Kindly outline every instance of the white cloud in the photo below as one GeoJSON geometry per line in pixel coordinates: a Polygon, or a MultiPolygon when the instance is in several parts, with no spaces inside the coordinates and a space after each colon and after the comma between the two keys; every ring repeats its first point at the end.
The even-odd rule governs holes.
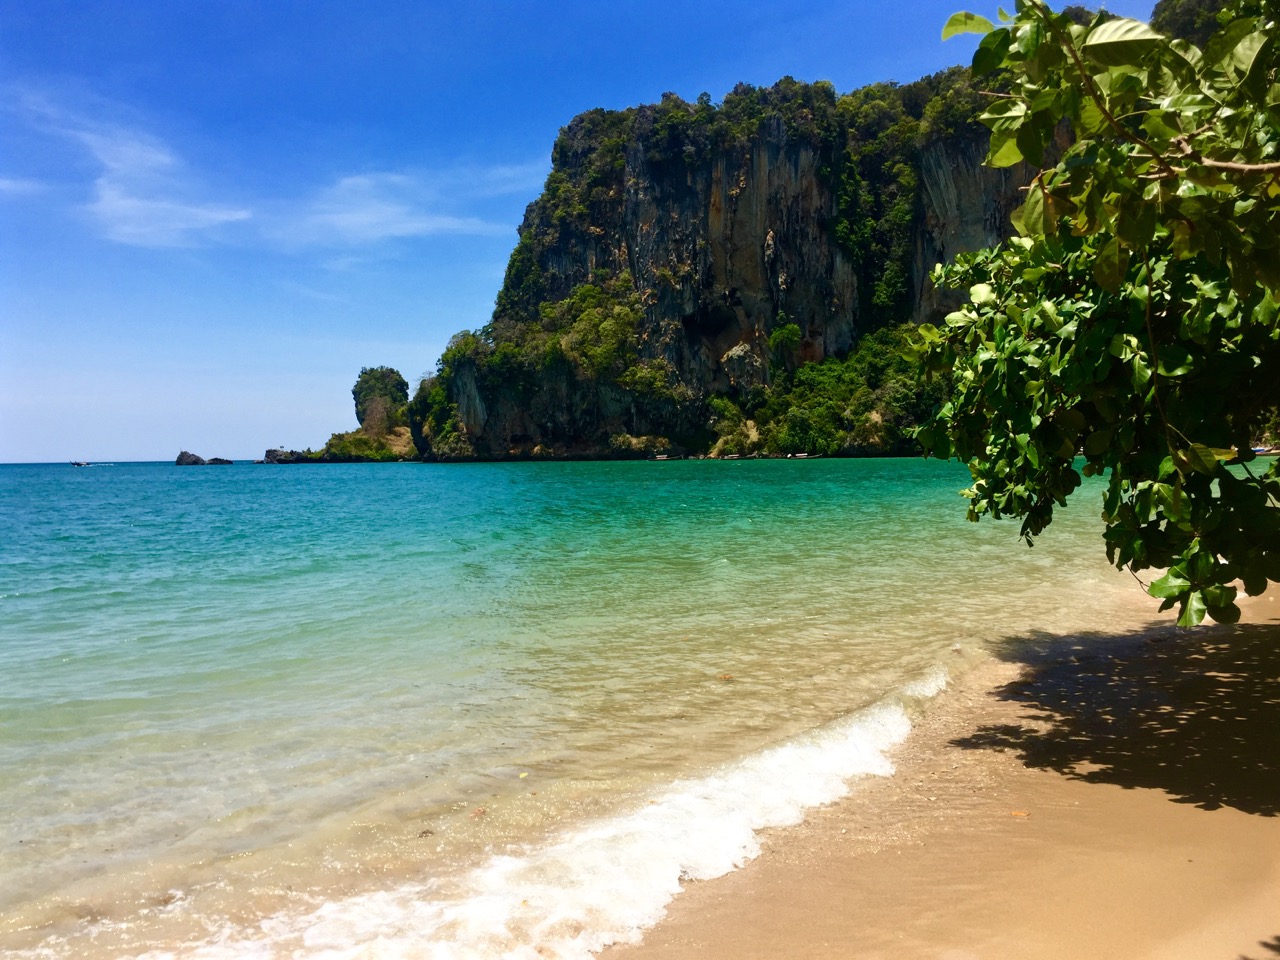
{"type": "Polygon", "coordinates": [[[222,225],[250,219],[251,213],[246,209],[183,202],[137,195],[105,176],[96,182],[96,199],[86,207],[99,222],[106,236],[120,243],[152,247],[188,246],[196,242],[197,234],[222,225]]]}
{"type": "Polygon", "coordinates": [[[214,228],[252,218],[252,211],[243,206],[211,202],[203,196],[204,190],[172,149],[161,140],[135,128],[69,111],[35,95],[23,98],[26,114],[47,130],[80,143],[102,168],[93,185],[94,199],[84,207],[106,237],[117,242],[138,246],[165,247],[196,245],[214,228]]]}
{"type": "Polygon", "coordinates": [[[20,196],[38,193],[46,189],[46,185],[43,182],[27,178],[0,177],[0,196],[20,196]]]}
{"type": "Polygon", "coordinates": [[[87,206],[106,236],[118,242],[141,246],[187,246],[197,242],[201,234],[219,226],[249,219],[252,211],[241,207],[204,202],[192,197],[197,191],[184,175],[181,162],[164,144],[125,128],[76,131],[72,133],[87,146],[105,169],[95,183],[95,200],[87,206]]]}
{"type": "Polygon", "coordinates": [[[286,214],[277,235],[290,244],[330,246],[361,246],[392,239],[415,238],[444,234],[491,235],[509,232],[511,225],[492,223],[473,216],[460,216],[441,211],[440,189],[428,178],[402,173],[380,172],[345,176],[321,190],[295,213],[286,214]]]}
{"type": "MultiPolygon", "coordinates": [[[[145,130],[146,122],[119,104],[101,102],[72,109],[33,91],[21,91],[16,108],[31,125],[80,146],[98,167],[89,187],[92,198],[80,206],[104,237],[119,243],[147,247],[192,247],[211,240],[288,250],[324,250],[329,257],[379,257],[392,242],[442,236],[508,236],[516,224],[491,216],[495,198],[536,195],[545,177],[548,163],[475,165],[462,163],[430,170],[409,168],[352,172],[293,196],[259,197],[249,201],[230,202],[214,196],[199,175],[169,143],[145,130]]],[[[34,190],[34,182],[0,179],[0,196],[34,190]]]]}

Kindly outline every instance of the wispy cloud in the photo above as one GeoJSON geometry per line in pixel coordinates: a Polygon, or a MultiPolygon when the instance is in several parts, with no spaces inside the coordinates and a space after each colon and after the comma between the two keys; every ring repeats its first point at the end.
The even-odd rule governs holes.
{"type": "Polygon", "coordinates": [[[36,194],[45,190],[47,186],[43,182],[28,178],[0,177],[0,196],[9,196],[13,197],[36,194]]]}
{"type": "Polygon", "coordinates": [[[105,234],[111,239],[125,244],[166,247],[191,245],[197,241],[198,235],[219,226],[249,219],[252,213],[246,209],[178,201],[138,195],[124,186],[103,178],[97,182],[97,198],[87,208],[101,224],[105,234]]]}
{"type": "Polygon", "coordinates": [[[92,185],[94,199],[83,207],[107,238],[121,243],[153,247],[191,246],[200,242],[215,228],[250,219],[253,211],[244,206],[210,201],[196,178],[178,156],[164,141],[129,125],[91,117],[69,110],[36,95],[23,97],[25,113],[44,129],[81,144],[101,168],[92,185]]]}
{"type": "Polygon", "coordinates": [[[251,218],[251,211],[243,207],[202,201],[177,156],[164,144],[144,134],[121,128],[67,130],[85,145],[103,166],[103,172],[94,183],[95,200],[86,207],[109,238],[122,243],[144,246],[187,246],[195,243],[211,229],[251,218]]]}
{"type": "Polygon", "coordinates": [[[448,176],[450,188],[472,198],[484,198],[519,194],[533,196],[541,190],[548,173],[548,161],[540,159],[534,162],[519,164],[501,164],[489,166],[463,166],[455,168],[448,176]]]}
{"type": "Polygon", "coordinates": [[[391,239],[423,237],[439,234],[493,234],[510,230],[508,225],[489,223],[479,217],[442,213],[435,186],[429,179],[402,173],[367,173],[342,177],[320,191],[294,214],[287,214],[279,232],[282,239],[295,244],[330,246],[360,246],[391,239]]]}
{"type": "Polygon", "coordinates": [[[383,171],[355,173],[338,178],[292,208],[281,211],[279,222],[267,232],[290,246],[363,247],[391,240],[447,235],[493,236],[510,234],[514,225],[508,222],[495,222],[469,212],[490,199],[517,194],[534,196],[546,176],[546,162],[524,164],[458,165],[445,170],[383,171]]]}
{"type": "MultiPolygon", "coordinates": [[[[547,173],[546,160],[519,164],[457,164],[434,169],[408,167],[352,171],[288,196],[260,196],[230,201],[216,197],[195,163],[190,163],[167,141],[149,131],[147,121],[120,104],[103,102],[69,109],[63,102],[29,90],[20,92],[16,107],[31,126],[80,147],[97,169],[88,185],[89,199],[78,206],[103,236],[118,243],[147,247],[188,247],[215,241],[236,246],[291,251],[323,251],[326,264],[379,259],[401,242],[441,236],[507,236],[515,229],[506,212],[493,216],[503,197],[536,195],[547,173]]],[[[39,189],[34,181],[0,178],[0,197],[39,189]]]]}

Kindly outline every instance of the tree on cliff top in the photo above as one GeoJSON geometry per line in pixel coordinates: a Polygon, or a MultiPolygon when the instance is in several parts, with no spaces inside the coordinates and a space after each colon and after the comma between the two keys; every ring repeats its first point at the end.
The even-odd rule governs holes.
{"type": "Polygon", "coordinates": [[[381,416],[382,433],[387,427],[397,425],[397,418],[402,419],[402,412],[408,401],[408,383],[398,371],[391,367],[381,366],[372,368],[362,368],[352,391],[357,419],[361,426],[365,426],[370,410],[371,401],[378,397],[383,401],[375,405],[381,416]]]}
{"type": "Polygon", "coordinates": [[[1045,528],[1085,475],[1107,475],[1102,517],[1109,559],[1132,572],[1166,567],[1147,592],[1180,611],[1179,624],[1237,620],[1237,580],[1251,596],[1280,578],[1280,470],[1258,468],[1251,447],[1280,403],[1280,55],[1275,0],[1235,0],[1203,50],[1132,20],[1100,18],[1081,26],[1036,0],[1021,0],[1000,27],[968,12],[951,17],[943,37],[966,31],[984,34],[973,60],[974,75],[1007,70],[1010,92],[994,100],[981,119],[992,130],[989,165],[1040,160],[1060,123],[1069,123],[1077,140],[1057,164],[1036,176],[1015,219],[1022,237],[939,270],[936,282],[969,289],[969,302],[940,328],[922,327],[919,348],[928,370],[954,374],[955,396],[918,435],[928,455],[965,459],[972,473],[969,516],[1019,516],[1028,542],[1045,528]]]}
{"type": "Polygon", "coordinates": [[[1159,0],[1152,13],[1151,22],[1153,28],[1169,36],[1184,39],[1202,48],[1219,26],[1218,18],[1225,5],[1225,0],[1159,0]]]}

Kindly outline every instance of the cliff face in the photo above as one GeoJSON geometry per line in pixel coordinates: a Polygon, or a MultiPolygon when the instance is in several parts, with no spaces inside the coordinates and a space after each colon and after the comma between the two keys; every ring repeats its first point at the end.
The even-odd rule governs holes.
{"type": "Polygon", "coordinates": [[[767,391],[773,379],[806,364],[845,354],[862,332],[890,323],[933,318],[952,302],[927,282],[934,263],[1002,240],[1031,171],[984,169],[986,138],[980,126],[928,142],[877,146],[898,127],[879,130],[874,153],[855,113],[825,85],[791,85],[783,106],[743,121],[724,117],[737,102],[718,108],[672,101],[619,114],[594,111],[573,120],[557,141],[547,188],[526,214],[493,322],[466,350],[460,342],[441,363],[456,430],[444,438],[425,427],[418,432],[436,455],[618,455],[706,443],[709,398],[720,395],[741,402],[767,391]],[[589,372],[573,347],[584,314],[550,309],[611,280],[614,286],[592,335],[603,337],[610,318],[629,310],[632,337],[614,368],[589,372]]]}
{"type": "Polygon", "coordinates": [[[1010,215],[1022,204],[1022,188],[1029,184],[1035,172],[1024,165],[1000,169],[983,166],[988,144],[985,135],[929,144],[920,151],[921,216],[915,238],[912,264],[914,297],[913,321],[920,323],[955,309],[963,299],[963,292],[938,290],[927,279],[935,264],[949,262],[958,254],[988,248],[1011,236],[1010,215]]]}
{"type": "MultiPolygon", "coordinates": [[[[540,256],[550,299],[560,299],[601,269],[612,274],[628,271],[642,294],[645,318],[643,356],[664,359],[675,368],[681,381],[701,392],[727,392],[767,383],[769,360],[767,337],[781,313],[801,327],[804,359],[817,359],[849,348],[855,329],[856,281],[847,256],[836,244],[830,228],[836,205],[827,169],[834,160],[817,145],[789,135],[776,117],[747,145],[729,149],[694,165],[651,161],[639,143],[628,145],[622,188],[585,223],[561,226],[540,256]]],[[[544,211],[534,205],[522,229],[538,231],[544,211]]]]}

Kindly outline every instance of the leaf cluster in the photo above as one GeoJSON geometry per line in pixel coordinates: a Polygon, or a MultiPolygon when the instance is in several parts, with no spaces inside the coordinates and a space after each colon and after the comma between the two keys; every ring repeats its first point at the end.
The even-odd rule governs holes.
{"type": "Polygon", "coordinates": [[[936,282],[969,289],[969,302],[940,328],[923,327],[917,349],[928,370],[952,375],[956,394],[918,437],[929,455],[962,457],[971,468],[970,516],[1020,516],[1027,541],[1040,534],[1086,473],[1107,475],[1103,515],[1108,556],[1119,568],[1166,570],[1148,589],[1166,607],[1179,606],[1181,624],[1238,619],[1237,582],[1252,595],[1280,576],[1280,478],[1275,465],[1257,471],[1252,447],[1280,403],[1280,180],[1280,89],[1273,12],[1230,8],[1227,22],[1201,49],[1134,20],[1098,18],[1083,26],[1033,0],[1022,0],[1000,28],[973,13],[953,16],[943,33],[982,32],[973,72],[1004,71],[1012,84],[982,115],[993,134],[987,163],[998,166],[1039,158],[1059,124],[1068,124],[1077,139],[1058,164],[1037,176],[1014,220],[1023,237],[938,270],[936,282]]]}

